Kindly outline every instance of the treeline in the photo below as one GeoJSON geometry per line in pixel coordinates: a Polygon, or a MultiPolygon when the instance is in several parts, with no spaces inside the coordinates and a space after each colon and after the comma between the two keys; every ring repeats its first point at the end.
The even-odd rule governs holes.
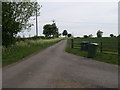
{"type": "Polygon", "coordinates": [[[46,37],[59,37],[60,35],[60,34],[57,27],[55,22],[53,20],[53,24],[48,24],[44,25],[43,29],[43,33],[45,36],[46,37]]]}
{"type": "Polygon", "coordinates": [[[8,47],[10,45],[15,43],[16,41],[16,37],[19,31],[20,33],[21,31],[26,29],[32,26],[34,24],[32,24],[28,22],[31,17],[36,16],[36,11],[38,16],[39,15],[40,15],[39,9],[40,11],[40,5],[36,2],[2,2],[2,45],[6,47],[8,47]]]}
{"type": "Polygon", "coordinates": [[[68,32],[67,30],[63,30],[63,32],[61,33],[59,33],[58,28],[54,20],[53,23],[54,24],[47,24],[43,26],[43,33],[45,36],[46,37],[54,37],[52,38],[56,37],[60,37],[62,35],[66,37],[71,37],[73,35],[69,33],[68,32]]]}
{"type": "MultiPolygon", "coordinates": [[[[98,30],[96,34],[98,38],[103,37],[103,31],[99,30],[98,30]]],[[[91,34],[87,35],[83,35],[84,38],[92,38],[94,36],[91,34]]],[[[111,37],[120,37],[120,35],[116,36],[113,34],[108,35],[111,37]]],[[[78,38],[79,38],[79,37],[78,36],[78,38]]]]}

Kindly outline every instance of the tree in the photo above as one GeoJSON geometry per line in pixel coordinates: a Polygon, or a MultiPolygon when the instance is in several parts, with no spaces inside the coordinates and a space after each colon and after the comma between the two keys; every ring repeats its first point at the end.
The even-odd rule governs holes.
{"type": "Polygon", "coordinates": [[[67,30],[64,30],[62,34],[62,35],[66,37],[68,34],[67,30]]]}
{"type": "Polygon", "coordinates": [[[84,38],[88,38],[88,36],[86,35],[84,35],[84,38]]]}
{"type": "Polygon", "coordinates": [[[71,34],[66,35],[69,37],[70,37],[73,35],[71,34]]]}
{"type": "Polygon", "coordinates": [[[110,37],[114,37],[114,35],[112,34],[110,34],[110,37]]]}
{"type": "Polygon", "coordinates": [[[15,37],[19,31],[20,33],[21,31],[22,30],[30,27],[34,24],[28,23],[28,22],[30,18],[31,17],[36,15],[36,11],[38,11],[37,15],[39,15],[40,14],[39,9],[40,9],[40,5],[36,2],[2,2],[2,36],[3,40],[2,45],[6,46],[7,47],[9,45],[13,44],[15,40],[15,37]]]}
{"type": "Polygon", "coordinates": [[[56,22],[55,24],[53,20],[52,29],[52,33],[53,37],[59,37],[59,34],[58,29],[56,25],[56,22]]]}
{"type": "Polygon", "coordinates": [[[97,33],[97,37],[102,37],[103,33],[102,31],[98,30],[97,33]]]}
{"type": "Polygon", "coordinates": [[[48,24],[44,25],[43,29],[43,33],[45,36],[46,37],[59,37],[59,34],[58,29],[55,23],[51,24],[48,24]]]}
{"type": "Polygon", "coordinates": [[[45,24],[47,25],[44,25],[43,29],[43,33],[45,36],[46,37],[51,37],[52,33],[52,26],[49,24],[45,24]]]}
{"type": "Polygon", "coordinates": [[[2,45],[2,3],[0,1],[0,45],[2,45]]]}

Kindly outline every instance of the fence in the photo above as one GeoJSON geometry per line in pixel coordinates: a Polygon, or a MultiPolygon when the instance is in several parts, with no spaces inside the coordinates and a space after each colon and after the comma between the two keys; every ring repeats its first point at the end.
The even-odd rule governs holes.
{"type": "MultiPolygon", "coordinates": [[[[118,48],[120,50],[120,47],[118,47],[118,42],[113,42],[115,41],[111,42],[106,42],[100,41],[96,41],[91,43],[98,43],[99,44],[98,48],[98,52],[107,54],[108,53],[114,55],[118,55],[119,54],[120,56],[120,52],[119,53],[118,48]]],[[[71,39],[71,48],[78,49],[82,48],[81,47],[81,43],[80,45],[81,41],[77,40],[77,42],[75,39],[71,39]]]]}

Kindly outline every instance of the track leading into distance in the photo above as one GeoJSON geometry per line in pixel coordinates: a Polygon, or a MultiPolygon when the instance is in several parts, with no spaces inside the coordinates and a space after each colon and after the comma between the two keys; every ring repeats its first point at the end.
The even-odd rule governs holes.
{"type": "Polygon", "coordinates": [[[118,66],[96,61],[82,57],[66,53],[64,50],[66,46],[66,40],[63,40],[58,43],[39,52],[34,55],[30,56],[19,62],[5,67],[3,69],[3,88],[117,88],[118,86],[118,66]]]}

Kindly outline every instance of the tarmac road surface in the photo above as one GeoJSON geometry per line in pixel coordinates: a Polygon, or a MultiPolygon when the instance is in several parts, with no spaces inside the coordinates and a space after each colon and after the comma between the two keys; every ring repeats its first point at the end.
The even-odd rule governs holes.
{"type": "Polygon", "coordinates": [[[66,42],[68,41],[64,40],[58,43],[39,52],[26,58],[23,60],[14,64],[5,67],[4,66],[2,75],[3,77],[2,84],[3,88],[118,88],[118,66],[116,65],[107,64],[105,63],[82,57],[69,54],[64,51],[66,44],[66,42]]]}

